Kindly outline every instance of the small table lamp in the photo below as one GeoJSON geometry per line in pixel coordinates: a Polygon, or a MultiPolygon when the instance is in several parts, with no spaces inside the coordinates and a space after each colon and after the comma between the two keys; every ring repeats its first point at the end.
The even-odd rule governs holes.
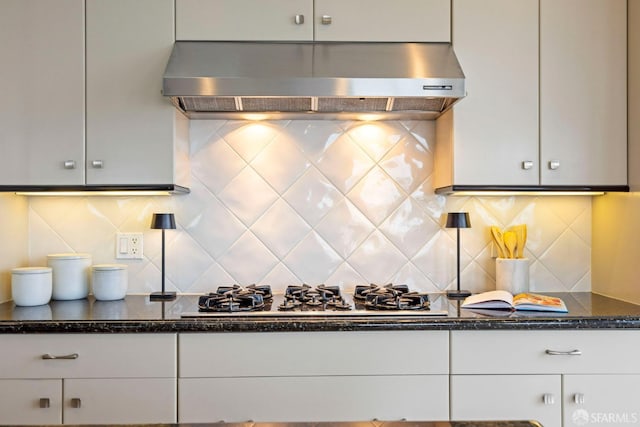
{"type": "Polygon", "coordinates": [[[176,292],[165,292],[165,229],[176,229],[175,219],[173,213],[155,213],[153,216],[150,228],[153,229],[162,229],[162,266],[161,270],[162,274],[162,288],[161,292],[154,292],[150,294],[150,301],[164,301],[176,299],[176,292]]]}
{"type": "Polygon", "coordinates": [[[447,216],[446,228],[457,228],[457,286],[456,290],[447,291],[447,298],[457,299],[464,298],[472,294],[470,291],[460,289],[460,228],[470,228],[471,226],[468,212],[450,212],[447,216]]]}

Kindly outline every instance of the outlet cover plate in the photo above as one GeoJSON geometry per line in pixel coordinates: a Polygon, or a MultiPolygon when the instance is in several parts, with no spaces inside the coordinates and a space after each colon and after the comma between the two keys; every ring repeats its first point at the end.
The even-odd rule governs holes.
{"type": "Polygon", "coordinates": [[[143,259],[143,233],[116,233],[115,258],[118,259],[143,259]]]}

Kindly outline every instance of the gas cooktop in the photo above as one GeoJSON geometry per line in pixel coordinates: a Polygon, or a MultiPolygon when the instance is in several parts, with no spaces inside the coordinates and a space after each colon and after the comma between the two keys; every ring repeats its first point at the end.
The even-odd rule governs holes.
{"type": "Polygon", "coordinates": [[[231,286],[221,286],[215,291],[198,297],[198,312],[185,312],[180,315],[184,318],[200,317],[198,318],[239,317],[245,316],[254,317],[330,317],[421,316],[447,316],[447,310],[434,310],[428,294],[412,291],[405,285],[357,285],[352,295],[342,291],[340,287],[323,285],[313,286],[304,284],[287,286],[283,294],[273,294],[269,285],[231,286]]]}

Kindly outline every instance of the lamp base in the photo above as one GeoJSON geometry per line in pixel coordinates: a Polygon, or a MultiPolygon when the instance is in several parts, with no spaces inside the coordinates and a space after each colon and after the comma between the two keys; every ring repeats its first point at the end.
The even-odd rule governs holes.
{"type": "Polygon", "coordinates": [[[176,292],[154,292],[150,294],[150,300],[153,301],[167,301],[176,299],[176,292]]]}
{"type": "Polygon", "coordinates": [[[451,290],[446,292],[447,298],[452,299],[463,299],[471,295],[471,292],[467,290],[451,290]]]}

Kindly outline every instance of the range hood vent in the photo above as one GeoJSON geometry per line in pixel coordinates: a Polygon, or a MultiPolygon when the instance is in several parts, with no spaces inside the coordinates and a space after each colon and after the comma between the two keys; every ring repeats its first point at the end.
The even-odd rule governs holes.
{"type": "Polygon", "coordinates": [[[321,115],[325,118],[343,118],[364,113],[376,113],[391,118],[405,117],[435,119],[465,95],[464,76],[450,43],[315,43],[306,42],[290,43],[254,42],[176,42],[164,75],[163,92],[183,112],[190,118],[241,118],[249,114],[279,113],[292,118],[302,117],[309,118],[309,114],[321,115]]]}

